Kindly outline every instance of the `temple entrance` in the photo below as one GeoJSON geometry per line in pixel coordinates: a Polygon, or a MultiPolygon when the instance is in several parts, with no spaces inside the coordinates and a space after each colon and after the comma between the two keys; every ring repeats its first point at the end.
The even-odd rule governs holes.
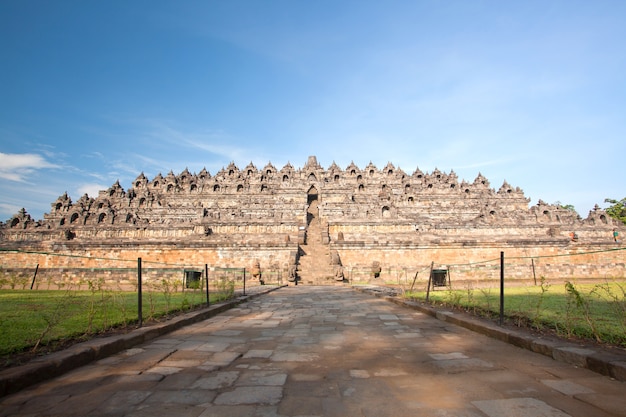
{"type": "Polygon", "coordinates": [[[309,190],[307,194],[307,225],[308,227],[315,216],[315,212],[317,211],[318,199],[318,191],[313,185],[309,190]]]}
{"type": "Polygon", "coordinates": [[[314,201],[318,200],[318,192],[317,190],[313,185],[309,190],[307,194],[307,204],[309,204],[309,205],[314,201]]]}

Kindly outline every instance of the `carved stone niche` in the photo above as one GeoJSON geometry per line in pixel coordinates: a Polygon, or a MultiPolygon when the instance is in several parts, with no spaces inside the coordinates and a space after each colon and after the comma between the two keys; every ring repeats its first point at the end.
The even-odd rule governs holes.
{"type": "Polygon", "coordinates": [[[9,228],[16,228],[25,229],[29,227],[30,225],[34,223],[33,218],[29,215],[23,207],[9,222],[9,228]]]}
{"type": "Polygon", "coordinates": [[[382,272],[382,269],[379,261],[373,261],[371,267],[371,272],[372,278],[377,278],[379,277],[381,272],[382,272]]]}
{"type": "Polygon", "coordinates": [[[264,284],[264,280],[262,278],[262,272],[260,262],[257,258],[253,264],[250,270],[250,272],[253,278],[258,279],[259,279],[260,284],[263,285],[264,284]]]}
{"type": "Polygon", "coordinates": [[[547,235],[551,237],[555,237],[559,235],[560,235],[561,232],[560,227],[556,226],[552,226],[547,229],[547,235]]]}

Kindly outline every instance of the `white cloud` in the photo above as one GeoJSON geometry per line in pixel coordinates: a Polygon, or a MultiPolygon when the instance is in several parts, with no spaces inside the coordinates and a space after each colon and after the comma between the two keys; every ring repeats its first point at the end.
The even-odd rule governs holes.
{"type": "Polygon", "coordinates": [[[12,154],[0,153],[0,178],[18,182],[27,182],[27,177],[35,171],[41,169],[58,168],[61,167],[49,162],[39,154],[12,154]]]}
{"type": "Polygon", "coordinates": [[[91,197],[96,198],[98,195],[100,190],[106,190],[111,186],[109,185],[107,186],[105,185],[93,183],[82,184],[82,185],[78,186],[77,191],[80,196],[87,194],[91,197]]]}
{"type": "Polygon", "coordinates": [[[22,207],[18,206],[19,205],[3,203],[0,202],[0,213],[2,213],[3,217],[1,220],[4,220],[5,216],[7,218],[18,212],[22,207]]]}
{"type": "Polygon", "coordinates": [[[245,149],[236,146],[228,145],[224,145],[224,143],[231,143],[235,142],[235,138],[229,137],[229,135],[221,131],[210,130],[197,132],[191,131],[183,131],[162,123],[156,123],[150,127],[151,131],[146,134],[151,138],[160,141],[190,148],[193,150],[198,150],[205,151],[223,158],[228,158],[232,160],[239,158],[244,153],[246,153],[245,149]]]}

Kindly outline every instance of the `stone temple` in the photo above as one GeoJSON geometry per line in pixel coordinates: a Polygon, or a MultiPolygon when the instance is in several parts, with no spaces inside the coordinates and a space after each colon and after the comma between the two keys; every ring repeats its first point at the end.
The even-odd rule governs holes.
{"type": "Polygon", "coordinates": [[[596,206],[584,220],[576,212],[542,202],[532,206],[522,190],[505,182],[496,190],[481,173],[471,182],[459,179],[455,173],[414,171],[411,175],[389,163],[381,169],[371,164],[361,168],[352,163],[343,170],[334,163],[325,170],[312,155],[299,169],[288,163],[279,169],[270,163],[260,169],[251,163],[242,170],[233,163],[212,175],[208,171],[160,174],[151,179],[140,173],[127,191],[117,182],[94,198],[85,195],[74,201],[65,193],[54,202],[43,220],[33,220],[24,209],[0,226],[0,264],[5,271],[38,266],[50,273],[97,267],[128,267],[129,260],[141,259],[167,264],[258,269],[304,284],[333,284],[341,281],[366,282],[376,279],[389,282],[423,273],[430,267],[449,268],[450,276],[461,282],[495,278],[499,273],[493,262],[503,251],[508,260],[507,279],[528,280],[535,276],[593,278],[624,277],[623,252],[613,250],[621,244],[613,242],[612,231],[616,227],[623,237],[625,228],[596,206]],[[36,254],[73,255],[53,256],[36,254]]]}

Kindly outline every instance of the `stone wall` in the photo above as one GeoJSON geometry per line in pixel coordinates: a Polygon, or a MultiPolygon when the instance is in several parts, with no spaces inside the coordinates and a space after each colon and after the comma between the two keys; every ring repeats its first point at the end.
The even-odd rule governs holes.
{"type": "Polygon", "coordinates": [[[603,279],[626,278],[624,251],[613,251],[615,245],[578,245],[574,247],[556,242],[537,245],[532,242],[500,244],[471,243],[467,242],[463,245],[452,243],[432,245],[413,245],[379,244],[373,245],[352,242],[332,245],[338,252],[342,263],[348,274],[352,271],[356,281],[365,279],[373,262],[378,262],[382,265],[381,280],[393,282],[400,274],[413,277],[417,271],[422,279],[427,279],[431,265],[436,269],[450,269],[450,273],[457,283],[500,280],[500,253],[504,251],[505,261],[505,277],[510,284],[530,283],[543,277],[554,282],[562,282],[568,280],[595,278],[603,279]]]}
{"type": "Polygon", "coordinates": [[[286,277],[289,264],[294,262],[298,244],[285,243],[275,246],[258,244],[241,246],[235,243],[214,245],[188,244],[183,246],[175,244],[144,242],[140,245],[129,242],[122,244],[68,242],[61,244],[31,246],[29,252],[16,247],[12,249],[5,247],[0,254],[1,265],[0,278],[4,278],[4,287],[10,286],[15,277],[32,278],[36,267],[39,278],[53,282],[63,281],[76,284],[80,281],[103,279],[110,286],[118,282],[125,285],[136,285],[138,257],[142,260],[143,280],[148,281],[156,281],[166,278],[182,278],[184,270],[204,271],[206,264],[210,269],[245,268],[249,271],[258,259],[265,273],[286,277]]]}

